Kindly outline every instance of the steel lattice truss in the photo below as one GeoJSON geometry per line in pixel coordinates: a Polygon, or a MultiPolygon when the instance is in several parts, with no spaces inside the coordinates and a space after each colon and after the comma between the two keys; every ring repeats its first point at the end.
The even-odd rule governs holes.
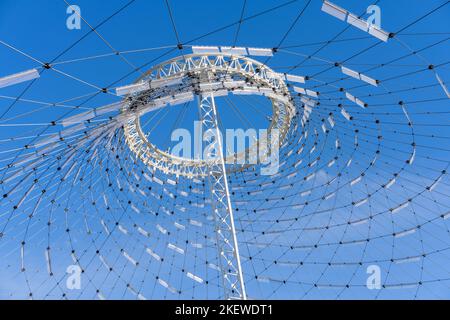
{"type": "MultiPolygon", "coordinates": [[[[369,24],[364,17],[327,1],[295,1],[283,3],[246,15],[245,3],[233,41],[207,41],[217,30],[199,30],[206,35],[182,42],[172,19],[177,43],[169,46],[120,51],[113,48],[114,38],[103,36],[101,30],[90,26],[93,38],[107,43],[112,52],[65,59],[62,55],[43,61],[33,55],[33,49],[0,38],[1,54],[24,57],[30,67],[0,74],[0,220],[0,297],[48,299],[206,299],[239,298],[262,299],[355,298],[446,298],[450,292],[449,105],[449,62],[441,54],[448,50],[449,30],[430,30],[426,19],[444,19],[449,12],[448,0],[425,5],[421,15],[407,15],[407,23],[398,24],[392,32],[369,24]],[[259,161],[249,166],[224,160],[256,157],[256,138],[242,154],[223,155],[211,160],[175,157],[166,148],[172,129],[191,125],[198,118],[206,129],[251,128],[262,124],[270,136],[273,129],[280,131],[279,170],[271,175],[262,174],[265,164],[259,161]],[[254,47],[250,37],[238,36],[248,22],[280,12],[290,17],[276,42],[254,47]],[[128,67],[126,76],[91,79],[82,73],[107,59],[128,67]],[[327,29],[327,37],[312,43],[287,44],[309,14],[315,18],[303,27],[327,29]],[[55,78],[68,83],[64,100],[34,96],[33,86],[40,86],[38,92],[53,98],[55,78]],[[72,289],[67,283],[71,266],[81,269],[81,289],[72,289]],[[378,288],[368,288],[368,271],[379,268],[382,282],[378,288]],[[341,29],[326,28],[333,22],[341,29]]],[[[117,9],[124,17],[133,1],[117,9]]],[[[265,158],[272,150],[264,150],[265,158]]]]}

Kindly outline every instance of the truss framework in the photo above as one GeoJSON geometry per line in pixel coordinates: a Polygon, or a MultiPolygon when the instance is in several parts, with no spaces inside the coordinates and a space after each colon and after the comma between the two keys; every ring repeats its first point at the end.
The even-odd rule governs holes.
{"type": "Polygon", "coordinates": [[[210,189],[211,203],[215,225],[215,229],[218,253],[219,266],[221,271],[223,289],[224,289],[224,299],[239,299],[246,300],[247,298],[240,259],[238,243],[234,222],[233,209],[232,209],[224,156],[216,108],[213,93],[208,93],[199,97],[199,110],[201,117],[202,125],[205,131],[211,130],[216,131],[212,142],[210,158],[212,160],[208,168],[208,180],[210,189]]]}
{"type": "MultiPolygon", "coordinates": [[[[125,115],[130,115],[124,126],[127,144],[140,160],[150,167],[156,168],[167,174],[172,174],[189,178],[207,177],[210,163],[203,159],[192,159],[177,157],[161,150],[149,141],[141,128],[139,115],[161,108],[179,104],[194,99],[194,95],[199,95],[212,93],[216,96],[226,95],[231,92],[236,95],[247,94],[267,96],[272,102],[272,120],[267,134],[276,129],[279,133],[282,142],[291,127],[291,121],[295,113],[295,108],[288,88],[282,76],[261,63],[246,57],[223,54],[193,54],[172,59],[153,68],[135,82],[141,87],[148,87],[148,90],[130,94],[125,99],[125,106],[121,112],[125,115]],[[200,76],[206,73],[209,75],[207,81],[200,76]]],[[[240,154],[234,154],[226,158],[226,164],[236,163],[226,168],[229,172],[241,170],[247,166],[242,159],[265,158],[263,152],[258,153],[258,140],[240,154]]]]}

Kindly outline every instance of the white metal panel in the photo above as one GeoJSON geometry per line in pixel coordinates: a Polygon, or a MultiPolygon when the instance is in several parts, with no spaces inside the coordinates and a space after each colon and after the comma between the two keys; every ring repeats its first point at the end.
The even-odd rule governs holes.
{"type": "Polygon", "coordinates": [[[301,83],[305,83],[305,77],[296,75],[286,74],[285,79],[288,81],[301,83]]]}
{"type": "Polygon", "coordinates": [[[187,277],[188,277],[193,280],[199,283],[203,283],[203,279],[195,275],[190,272],[187,272],[187,277]]]}
{"type": "Polygon", "coordinates": [[[248,54],[254,56],[273,56],[273,52],[272,49],[266,48],[248,48],[248,54]]]}
{"type": "Polygon", "coordinates": [[[306,90],[306,94],[312,97],[318,97],[319,93],[315,91],[307,89],[306,90]]]}
{"type": "Polygon", "coordinates": [[[215,53],[220,53],[219,48],[220,47],[214,46],[192,46],[192,50],[194,54],[203,54],[212,53],[217,54],[215,53]]]}
{"type": "Polygon", "coordinates": [[[445,84],[441,79],[437,73],[435,73],[436,78],[444,91],[447,97],[450,98],[450,94],[445,84]]]}
{"type": "Polygon", "coordinates": [[[361,79],[360,78],[359,72],[357,72],[349,68],[342,66],[341,69],[342,73],[346,75],[350,76],[357,79],[361,79]]]}
{"type": "Polygon", "coordinates": [[[342,108],[341,113],[344,117],[345,119],[346,117],[346,120],[350,121],[351,117],[346,111],[344,108],[342,108]]]}
{"type": "Polygon", "coordinates": [[[378,86],[378,84],[376,80],[363,74],[360,74],[360,78],[361,80],[374,86],[378,86]]]}
{"type": "Polygon", "coordinates": [[[348,92],[345,93],[347,94],[345,94],[348,100],[351,100],[349,101],[355,102],[356,100],[355,96],[354,96],[348,92]]]}
{"type": "Polygon", "coordinates": [[[322,11],[327,13],[343,21],[345,21],[347,15],[347,11],[344,9],[334,4],[329,1],[324,1],[321,9],[322,11]]]}
{"type": "Polygon", "coordinates": [[[366,106],[364,102],[358,98],[355,98],[355,103],[361,107],[364,108],[366,108],[366,106]]]}
{"type": "Polygon", "coordinates": [[[366,32],[368,31],[369,26],[367,22],[361,19],[360,19],[355,15],[351,13],[349,13],[347,17],[347,22],[352,25],[366,32]]]}
{"type": "Polygon", "coordinates": [[[247,49],[244,47],[236,47],[222,46],[221,48],[221,52],[224,53],[228,54],[244,56],[247,55],[247,49]]]}
{"type": "Polygon", "coordinates": [[[385,42],[387,42],[389,38],[389,33],[381,29],[376,27],[375,25],[371,25],[369,28],[369,34],[385,42]]]}
{"type": "Polygon", "coordinates": [[[4,77],[0,78],[0,88],[6,87],[24,82],[38,78],[40,77],[39,73],[36,69],[32,69],[30,70],[14,74],[4,77]]]}
{"type": "Polygon", "coordinates": [[[303,94],[306,94],[306,90],[305,89],[300,87],[294,86],[293,88],[295,92],[303,94]]]}

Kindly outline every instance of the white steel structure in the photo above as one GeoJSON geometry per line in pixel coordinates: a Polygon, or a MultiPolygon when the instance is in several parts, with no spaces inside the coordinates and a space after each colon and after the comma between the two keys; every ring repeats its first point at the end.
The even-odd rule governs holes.
{"type": "MultiPolygon", "coordinates": [[[[229,94],[238,95],[255,95],[264,96],[272,101],[272,120],[268,132],[268,136],[273,129],[278,129],[281,142],[288,132],[295,109],[287,86],[283,80],[283,76],[273,71],[265,65],[250,58],[226,54],[193,54],[172,59],[157,66],[136,81],[135,87],[139,88],[138,92],[133,92],[126,96],[124,102],[123,113],[128,119],[124,127],[128,145],[144,163],[161,170],[162,172],[190,178],[207,177],[209,164],[206,159],[191,159],[177,157],[161,150],[147,139],[141,128],[140,121],[140,115],[152,111],[180,104],[194,99],[195,94],[212,93],[216,97],[221,97],[229,94]],[[208,80],[202,80],[201,75],[205,72],[209,72],[208,80]]],[[[236,163],[227,170],[236,171],[246,167],[245,161],[240,160],[258,157],[257,150],[257,141],[243,152],[229,156],[226,160],[227,164],[236,163]]],[[[260,150],[259,155],[260,160],[265,158],[268,150],[264,151],[260,150]]]]}
{"type": "Polygon", "coordinates": [[[215,96],[225,96],[232,92],[235,95],[260,95],[265,96],[272,101],[273,114],[271,124],[267,131],[269,138],[275,129],[280,136],[278,141],[282,141],[289,130],[294,111],[293,101],[282,76],[261,63],[246,57],[229,54],[209,53],[211,48],[202,53],[175,58],[156,66],[133,84],[115,89],[119,93],[125,94],[123,112],[128,118],[124,128],[127,143],[130,148],[142,162],[165,173],[191,178],[207,178],[210,189],[211,207],[214,219],[218,254],[225,299],[247,299],[244,279],[241,265],[230,191],[228,184],[227,171],[232,172],[250,166],[246,160],[256,158],[256,162],[266,159],[271,151],[267,144],[256,141],[245,151],[226,156],[224,153],[215,100],[215,96]],[[198,95],[200,117],[204,133],[213,131],[215,137],[209,147],[212,153],[204,159],[190,159],[177,157],[161,150],[149,141],[141,128],[140,119],[142,114],[193,100],[195,95],[198,95]]]}
{"type": "Polygon", "coordinates": [[[218,122],[217,111],[214,99],[214,95],[212,93],[199,96],[199,108],[201,115],[202,124],[205,130],[215,130],[216,133],[212,148],[217,154],[211,155],[214,160],[208,167],[208,180],[210,188],[211,204],[216,225],[216,232],[217,246],[220,264],[220,268],[222,272],[224,292],[224,298],[229,299],[247,299],[242,269],[240,260],[238,240],[236,236],[236,231],[226,169],[225,159],[223,153],[223,146],[218,122]]]}

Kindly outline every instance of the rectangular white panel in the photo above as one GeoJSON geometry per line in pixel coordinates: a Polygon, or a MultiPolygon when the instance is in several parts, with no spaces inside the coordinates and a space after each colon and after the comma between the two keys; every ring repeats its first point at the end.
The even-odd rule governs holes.
{"type": "Polygon", "coordinates": [[[47,265],[47,270],[49,274],[52,274],[51,255],[50,257],[50,248],[47,248],[45,252],[45,256],[47,265]]]}
{"type": "Polygon", "coordinates": [[[123,226],[119,224],[118,226],[118,230],[122,232],[123,234],[127,235],[128,233],[128,232],[123,226]]]}
{"type": "Polygon", "coordinates": [[[346,95],[345,93],[347,99],[353,102],[357,101],[356,100],[355,96],[354,96],[351,94],[347,92],[346,91],[346,95]]]}
{"type": "Polygon", "coordinates": [[[441,79],[437,73],[435,73],[436,78],[444,91],[448,98],[450,98],[450,94],[445,84],[441,79]]]}
{"type": "Polygon", "coordinates": [[[187,277],[188,277],[195,281],[199,283],[203,283],[203,279],[199,278],[201,277],[196,276],[193,274],[189,272],[187,272],[187,277]]]}
{"type": "Polygon", "coordinates": [[[213,53],[219,53],[219,47],[215,46],[192,46],[192,50],[194,54],[198,54],[213,53]]]}
{"type": "Polygon", "coordinates": [[[389,33],[381,29],[380,29],[373,25],[372,24],[369,28],[369,34],[385,42],[387,42],[389,38],[389,33]]]}
{"type": "Polygon", "coordinates": [[[174,226],[179,229],[181,230],[185,230],[185,226],[177,222],[174,222],[174,226]]]}
{"type": "Polygon", "coordinates": [[[157,223],[156,227],[158,230],[159,231],[163,234],[167,234],[167,230],[160,225],[158,224],[157,223]]]}
{"type": "Polygon", "coordinates": [[[286,74],[285,79],[288,81],[301,83],[305,83],[305,77],[301,76],[294,75],[288,74],[286,74]]]}
{"type": "Polygon", "coordinates": [[[355,203],[355,207],[357,207],[361,206],[367,202],[368,202],[368,198],[366,198],[364,199],[359,201],[355,203]]]}
{"type": "Polygon", "coordinates": [[[374,79],[367,76],[363,74],[360,74],[360,78],[361,80],[374,86],[378,86],[377,81],[374,79]]]}
{"type": "Polygon", "coordinates": [[[293,86],[295,92],[303,94],[306,94],[306,90],[303,88],[294,86],[294,88],[293,86]]]}
{"type": "Polygon", "coordinates": [[[247,49],[244,47],[230,47],[225,46],[221,47],[221,52],[226,54],[239,55],[243,56],[247,55],[247,49]]]}
{"type": "Polygon", "coordinates": [[[181,191],[179,191],[180,195],[181,195],[185,197],[189,196],[188,195],[188,193],[184,191],[179,190],[181,191]]]}
{"type": "Polygon", "coordinates": [[[103,221],[105,220],[102,220],[100,221],[105,230],[108,235],[110,234],[110,232],[105,222],[103,221]]]}
{"type": "Polygon", "coordinates": [[[268,48],[248,48],[248,54],[254,56],[273,56],[273,52],[272,49],[268,48]]]}
{"type": "Polygon", "coordinates": [[[410,166],[411,165],[412,165],[414,161],[416,153],[416,150],[414,146],[414,148],[410,158],[408,162],[410,166]]]}
{"type": "Polygon", "coordinates": [[[116,88],[116,94],[120,96],[129,94],[136,93],[142,91],[147,90],[150,88],[148,82],[140,82],[142,83],[138,83],[124,86],[116,88]]]}
{"type": "Polygon", "coordinates": [[[349,68],[342,66],[341,69],[342,73],[346,75],[350,76],[357,79],[360,79],[360,74],[357,72],[349,68]]]}
{"type": "Polygon", "coordinates": [[[149,237],[149,232],[147,232],[147,231],[140,227],[138,227],[138,232],[142,235],[146,237],[149,237]]]}
{"type": "Polygon", "coordinates": [[[191,219],[189,221],[191,225],[197,226],[198,227],[202,227],[202,223],[198,221],[191,219]]]}
{"type": "Polygon", "coordinates": [[[440,182],[442,180],[442,176],[441,176],[430,185],[428,191],[431,191],[429,192],[433,191],[440,182]]]}
{"type": "Polygon", "coordinates": [[[364,108],[366,107],[365,103],[361,100],[357,98],[355,98],[355,103],[361,107],[364,108]]]}
{"type": "Polygon", "coordinates": [[[394,178],[390,180],[385,186],[386,189],[390,188],[396,181],[396,179],[394,178]]]}
{"type": "Polygon", "coordinates": [[[209,263],[208,266],[209,267],[214,270],[219,271],[220,271],[220,268],[216,265],[212,263],[209,263]]]}
{"type": "Polygon", "coordinates": [[[131,263],[136,266],[137,265],[137,261],[130,256],[127,252],[123,251],[123,254],[126,259],[131,263]]]}
{"type": "Polygon", "coordinates": [[[416,257],[411,257],[400,259],[395,260],[396,265],[397,264],[410,263],[417,262],[421,260],[421,257],[419,256],[414,256],[416,257]]]}
{"type": "Polygon", "coordinates": [[[355,15],[351,13],[349,13],[347,18],[347,22],[352,25],[366,32],[368,31],[369,26],[367,22],[361,19],[360,19],[355,15]]]}
{"type": "Polygon", "coordinates": [[[161,260],[161,257],[154,252],[154,251],[149,248],[148,249],[147,247],[146,252],[156,260],[159,261],[161,260]]]}
{"type": "Polygon", "coordinates": [[[349,159],[347,162],[346,167],[349,167],[351,165],[352,161],[352,159],[349,159]]]}
{"type": "Polygon", "coordinates": [[[350,120],[350,116],[346,111],[346,110],[342,108],[341,113],[344,117],[345,119],[349,121],[350,120]]]}
{"type": "Polygon", "coordinates": [[[335,125],[335,123],[333,117],[330,115],[328,118],[328,122],[329,122],[331,127],[333,128],[335,125]]]}
{"type": "Polygon", "coordinates": [[[344,9],[328,1],[324,1],[321,9],[322,11],[327,13],[343,21],[345,21],[347,15],[347,11],[344,9]]]}
{"type": "Polygon", "coordinates": [[[173,244],[169,243],[167,247],[172,250],[173,250],[178,253],[180,254],[184,254],[184,250],[181,248],[180,248],[173,244]]]}
{"type": "Polygon", "coordinates": [[[336,194],[334,191],[333,193],[331,193],[325,196],[325,200],[328,200],[334,197],[336,194]]]}
{"type": "Polygon", "coordinates": [[[391,209],[391,213],[393,214],[397,213],[403,209],[409,206],[409,202],[408,201],[400,205],[395,208],[393,208],[391,209]]]}
{"type": "Polygon", "coordinates": [[[153,181],[161,185],[163,185],[163,181],[156,177],[153,177],[153,181]]]}
{"type": "Polygon", "coordinates": [[[395,237],[398,238],[413,234],[414,233],[416,232],[416,228],[414,228],[409,230],[408,230],[395,234],[395,237]]]}
{"type": "Polygon", "coordinates": [[[306,94],[312,97],[318,97],[319,92],[318,94],[318,92],[307,89],[306,90],[306,94]]]}
{"type": "Polygon", "coordinates": [[[362,178],[360,175],[359,177],[351,181],[350,185],[352,186],[358,183],[362,180],[362,178]]]}
{"type": "Polygon", "coordinates": [[[40,77],[39,73],[36,69],[32,69],[30,70],[14,74],[4,77],[0,78],[0,88],[6,87],[20,83],[38,78],[40,77]]]}

